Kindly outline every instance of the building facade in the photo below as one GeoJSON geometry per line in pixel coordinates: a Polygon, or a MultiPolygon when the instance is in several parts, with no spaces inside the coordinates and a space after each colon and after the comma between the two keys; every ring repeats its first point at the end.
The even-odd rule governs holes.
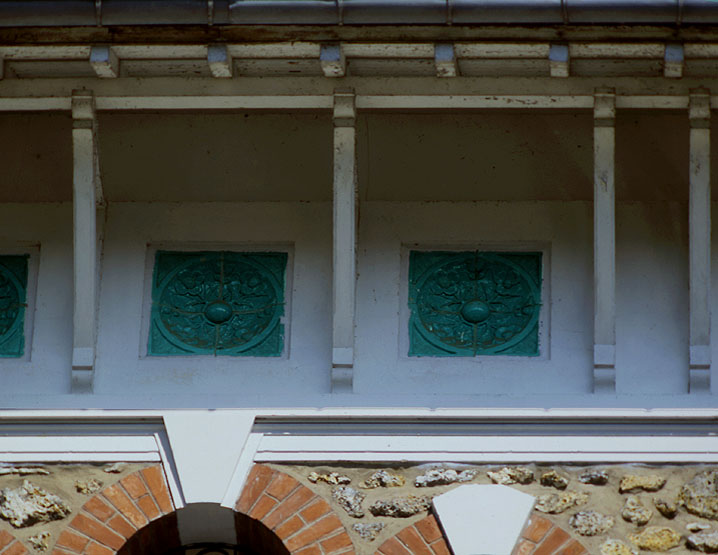
{"type": "Polygon", "coordinates": [[[718,5],[708,0],[358,1],[83,0],[31,1],[0,4],[0,142],[4,156],[0,209],[0,553],[165,553],[209,542],[236,553],[629,553],[633,550],[709,550],[715,512],[695,500],[718,500],[712,488],[718,379],[712,379],[714,282],[712,240],[711,112],[718,87],[718,5]]]}

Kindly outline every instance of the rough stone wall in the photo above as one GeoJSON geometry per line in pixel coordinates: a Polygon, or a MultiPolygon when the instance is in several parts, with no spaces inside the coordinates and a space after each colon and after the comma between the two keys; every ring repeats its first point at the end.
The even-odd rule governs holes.
{"type": "Polygon", "coordinates": [[[110,464],[84,464],[0,465],[0,551],[3,555],[27,553],[49,553],[63,555],[84,553],[98,555],[105,555],[116,552],[137,531],[164,514],[172,513],[174,509],[161,467],[155,464],[135,463],[114,463],[110,464]]]}
{"type": "Polygon", "coordinates": [[[488,484],[499,483],[533,495],[537,500],[531,522],[517,546],[516,555],[564,554],[630,555],[642,552],[718,552],[718,468],[696,464],[674,465],[612,464],[584,466],[567,464],[551,465],[473,465],[427,464],[398,466],[362,465],[270,465],[285,472],[326,500],[343,523],[359,554],[412,552],[409,543],[400,539],[414,540],[414,534],[403,530],[414,527],[429,515],[431,498],[466,483],[488,484]]]}

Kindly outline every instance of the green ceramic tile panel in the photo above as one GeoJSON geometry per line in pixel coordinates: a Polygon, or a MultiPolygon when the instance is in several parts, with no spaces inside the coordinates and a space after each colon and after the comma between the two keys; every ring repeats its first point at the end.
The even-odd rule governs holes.
{"type": "Polygon", "coordinates": [[[151,321],[148,345],[148,356],[198,355],[261,356],[281,356],[284,344],[284,327],[280,320],[284,313],[284,279],[288,254],[280,252],[235,252],[221,251],[187,252],[157,251],[153,280],[151,321]]]}
{"type": "Polygon", "coordinates": [[[0,357],[15,358],[23,356],[24,352],[24,324],[26,304],[29,255],[5,255],[0,257],[0,357]]]}
{"type": "Polygon", "coordinates": [[[541,302],[541,252],[490,252],[470,251],[456,252],[434,251],[411,251],[409,265],[409,306],[410,310],[409,333],[409,356],[463,356],[492,355],[539,356],[538,323],[541,302]]]}

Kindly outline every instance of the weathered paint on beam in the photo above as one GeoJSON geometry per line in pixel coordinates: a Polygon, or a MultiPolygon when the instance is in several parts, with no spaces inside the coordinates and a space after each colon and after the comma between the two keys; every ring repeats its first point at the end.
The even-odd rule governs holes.
{"type": "Polygon", "coordinates": [[[357,181],[356,136],[355,123],[356,119],[355,98],[353,91],[338,91],[334,94],[334,118],[333,225],[333,325],[331,385],[333,392],[352,393],[353,387],[354,343],[356,277],[356,223],[357,181]]]}
{"type": "Polygon", "coordinates": [[[690,314],[689,393],[708,393],[711,389],[711,231],[710,150],[710,92],[704,89],[693,92],[690,97],[689,116],[690,125],[689,186],[689,305],[690,314]]]}
{"type": "Polygon", "coordinates": [[[616,389],[616,309],[615,286],[615,187],[614,183],[615,163],[615,93],[611,90],[598,90],[595,95],[594,116],[594,357],[593,388],[595,393],[614,393],[616,389]]]}

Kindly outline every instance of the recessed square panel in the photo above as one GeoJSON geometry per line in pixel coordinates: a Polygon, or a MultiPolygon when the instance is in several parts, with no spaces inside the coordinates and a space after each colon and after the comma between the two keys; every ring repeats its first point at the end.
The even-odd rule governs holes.
{"type": "Polygon", "coordinates": [[[27,301],[28,263],[29,255],[6,255],[0,256],[0,357],[13,358],[23,357],[25,342],[24,332],[27,301]]]}
{"type": "Polygon", "coordinates": [[[457,356],[468,357],[488,355],[539,356],[539,318],[541,307],[541,274],[542,256],[541,252],[423,251],[411,251],[409,261],[409,356],[457,356]]]}
{"type": "Polygon", "coordinates": [[[263,356],[281,356],[284,346],[284,326],[281,319],[284,314],[285,294],[285,274],[288,254],[284,252],[244,252],[212,251],[192,252],[156,251],[152,288],[152,303],[148,347],[148,356],[195,355],[263,356]]]}

